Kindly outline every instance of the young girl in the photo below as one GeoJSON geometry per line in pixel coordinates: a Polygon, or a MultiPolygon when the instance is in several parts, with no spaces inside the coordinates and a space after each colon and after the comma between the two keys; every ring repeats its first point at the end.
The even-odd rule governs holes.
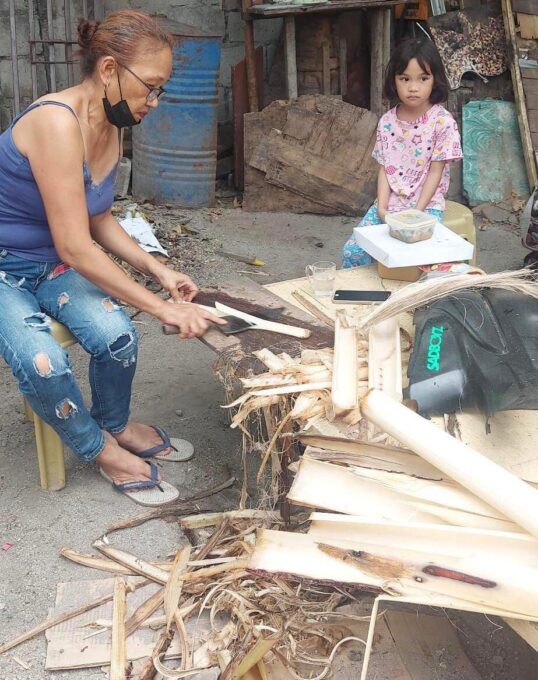
{"type": "MultiPolygon", "coordinates": [[[[397,98],[400,103],[381,117],[377,130],[377,141],[372,155],[380,164],[377,185],[377,199],[360,222],[359,227],[384,223],[386,213],[412,208],[424,211],[442,219],[445,206],[444,198],[449,186],[449,163],[462,158],[460,138],[453,116],[439,103],[447,99],[448,85],[440,57],[432,41],[412,39],[402,43],[394,52],[387,68],[385,84],[385,96],[391,100],[397,98]]],[[[353,234],[343,248],[342,264],[344,268],[370,264],[374,261],[356,242],[353,234]]]]}

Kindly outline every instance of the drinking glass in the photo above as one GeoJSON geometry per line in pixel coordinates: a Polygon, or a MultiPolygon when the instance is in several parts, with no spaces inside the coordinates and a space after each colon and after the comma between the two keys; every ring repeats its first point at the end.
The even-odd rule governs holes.
{"type": "Polygon", "coordinates": [[[305,271],[316,297],[326,297],[331,296],[334,290],[336,267],[335,262],[321,261],[306,266],[305,271]]]}

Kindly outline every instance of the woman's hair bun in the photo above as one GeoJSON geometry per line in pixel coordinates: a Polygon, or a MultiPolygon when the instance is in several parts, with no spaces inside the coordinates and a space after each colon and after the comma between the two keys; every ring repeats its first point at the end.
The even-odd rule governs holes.
{"type": "Polygon", "coordinates": [[[98,28],[99,22],[89,20],[85,19],[81,19],[78,25],[77,31],[78,35],[78,44],[82,49],[86,49],[90,47],[90,43],[98,28]]]}

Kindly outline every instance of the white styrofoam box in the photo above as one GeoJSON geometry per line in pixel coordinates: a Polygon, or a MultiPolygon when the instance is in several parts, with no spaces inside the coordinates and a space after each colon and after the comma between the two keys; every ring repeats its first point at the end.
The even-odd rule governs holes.
{"type": "Polygon", "coordinates": [[[384,224],[354,228],[355,240],[368,254],[387,267],[396,267],[415,266],[447,262],[469,260],[473,257],[474,246],[439,222],[435,226],[432,238],[427,240],[414,243],[405,243],[390,236],[388,225],[384,224]]]}

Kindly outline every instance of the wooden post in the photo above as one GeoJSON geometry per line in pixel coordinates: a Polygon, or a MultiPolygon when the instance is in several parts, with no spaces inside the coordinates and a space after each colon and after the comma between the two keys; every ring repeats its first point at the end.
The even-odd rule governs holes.
{"type": "Polygon", "coordinates": [[[287,95],[289,99],[294,99],[298,97],[297,71],[296,56],[295,20],[294,15],[284,16],[284,33],[285,53],[286,75],[287,95]]]}
{"type": "Polygon", "coordinates": [[[339,83],[340,95],[345,96],[347,93],[347,42],[345,38],[341,36],[339,39],[339,83]]]}
{"type": "Polygon", "coordinates": [[[331,95],[331,86],[330,63],[330,44],[327,42],[323,42],[322,47],[322,90],[324,95],[331,95]]]}
{"type": "Polygon", "coordinates": [[[386,9],[383,13],[383,77],[390,59],[391,51],[392,14],[391,9],[386,9]]]}
{"type": "Polygon", "coordinates": [[[370,110],[380,116],[383,112],[382,94],[383,86],[383,68],[384,52],[383,48],[384,22],[384,9],[369,9],[370,27],[370,45],[371,67],[370,110]]]}
{"type": "Polygon", "coordinates": [[[243,0],[244,39],[245,45],[245,58],[249,107],[251,113],[259,111],[259,103],[257,83],[254,32],[253,22],[248,14],[248,10],[252,5],[252,0],[243,0]]]}
{"type": "Polygon", "coordinates": [[[531,135],[519,62],[519,57],[516,42],[515,22],[513,13],[512,0],[502,0],[502,9],[508,45],[510,67],[516,104],[517,115],[518,119],[527,174],[531,192],[538,184],[538,173],[531,135]]]}

